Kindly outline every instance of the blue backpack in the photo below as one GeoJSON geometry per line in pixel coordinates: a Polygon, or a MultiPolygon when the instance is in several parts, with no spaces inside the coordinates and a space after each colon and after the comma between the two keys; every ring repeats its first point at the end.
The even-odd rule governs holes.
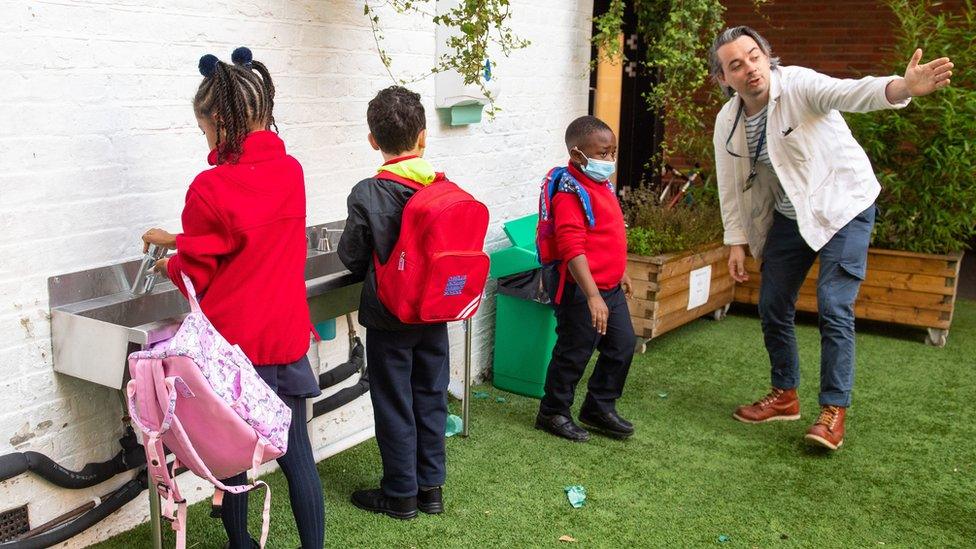
{"type": "MultiPolygon", "coordinates": [[[[539,211],[536,240],[538,259],[543,268],[543,280],[552,303],[556,304],[560,302],[565,285],[567,266],[560,258],[556,242],[555,223],[552,208],[552,200],[557,192],[573,193],[578,199],[586,220],[587,226],[592,228],[596,222],[589,194],[583,185],[575,179],[566,167],[555,167],[549,171],[541,183],[539,203],[539,211]]],[[[610,190],[614,191],[613,184],[607,180],[606,184],[610,190]]]]}

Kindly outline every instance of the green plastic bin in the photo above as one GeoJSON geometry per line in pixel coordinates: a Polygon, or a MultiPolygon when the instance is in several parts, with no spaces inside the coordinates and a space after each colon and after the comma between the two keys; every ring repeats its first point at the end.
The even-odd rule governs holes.
{"type": "Polygon", "coordinates": [[[493,385],[499,389],[539,399],[544,395],[544,385],[548,366],[556,339],[554,310],[550,305],[526,296],[525,290],[510,290],[507,285],[525,285],[529,290],[537,284],[539,265],[536,252],[535,239],[537,215],[533,214],[504,224],[504,231],[514,246],[491,253],[491,277],[498,279],[499,284],[496,302],[496,321],[493,369],[493,385]]]}

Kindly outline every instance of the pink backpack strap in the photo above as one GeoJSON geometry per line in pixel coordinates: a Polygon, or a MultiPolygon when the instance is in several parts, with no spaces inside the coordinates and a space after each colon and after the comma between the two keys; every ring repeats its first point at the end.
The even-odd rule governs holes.
{"type": "MultiPolygon", "coordinates": [[[[224,484],[218,479],[213,474],[196,452],[194,447],[186,436],[178,417],[174,416],[170,434],[179,439],[184,449],[189,453],[190,460],[194,462],[195,471],[201,474],[203,478],[215,486],[217,492],[225,492],[233,494],[244,494],[258,488],[264,488],[265,494],[262,515],[262,525],[261,536],[259,541],[262,549],[265,545],[269,531],[271,496],[270,489],[264,481],[250,480],[250,484],[229,486],[224,484]]],[[[264,453],[264,442],[259,438],[255,446],[250,473],[251,479],[256,475],[257,468],[262,464],[264,453]]],[[[218,496],[215,494],[215,502],[222,502],[222,495],[218,496]]],[[[219,509],[211,512],[217,512],[219,509]]]]}
{"type": "Polygon", "coordinates": [[[202,311],[198,301],[196,292],[192,282],[188,275],[181,271],[181,277],[187,292],[187,298],[190,304],[191,312],[198,313],[202,311]]]}
{"type": "MultiPolygon", "coordinates": [[[[143,444],[146,450],[149,478],[163,501],[162,516],[171,523],[177,537],[176,549],[185,549],[186,525],[186,503],[167,465],[165,452],[161,439],[162,434],[168,432],[178,439],[187,452],[195,470],[202,472],[205,479],[212,483],[219,491],[237,494],[243,494],[260,487],[266,489],[262,515],[262,530],[259,546],[263,548],[267,540],[270,521],[271,494],[268,485],[262,481],[253,481],[248,485],[227,486],[217,479],[199,456],[186,435],[179,418],[174,414],[177,400],[181,392],[185,393],[190,390],[179,377],[163,377],[162,358],[136,360],[134,379],[127,384],[128,407],[131,420],[143,433],[143,444]],[[135,400],[137,396],[148,406],[159,406],[160,410],[165,410],[159,429],[150,429],[141,417],[135,400]]],[[[264,458],[264,441],[258,438],[253,455],[251,471],[253,476],[264,458]]],[[[180,465],[179,460],[174,460],[173,473],[180,465]]],[[[191,307],[197,299],[191,298],[191,307]]],[[[184,281],[188,283],[188,277],[184,276],[184,281]]],[[[191,282],[188,291],[193,287],[191,282]]]]}
{"type": "MultiPolygon", "coordinates": [[[[162,503],[161,516],[170,522],[176,534],[176,549],[185,549],[186,527],[186,502],[168,468],[165,451],[161,438],[178,420],[174,414],[180,383],[187,392],[188,390],[180,377],[168,377],[163,379],[163,391],[149,390],[149,384],[156,385],[155,381],[162,377],[162,360],[158,358],[136,360],[134,378],[126,386],[130,419],[143,433],[143,444],[146,452],[148,475],[149,480],[152,484],[150,489],[155,489],[161,498],[162,503]],[[165,412],[157,430],[149,428],[141,417],[135,401],[137,393],[140,399],[145,399],[144,405],[157,406],[165,412]]],[[[173,472],[179,467],[178,461],[174,461],[173,472]]]]}

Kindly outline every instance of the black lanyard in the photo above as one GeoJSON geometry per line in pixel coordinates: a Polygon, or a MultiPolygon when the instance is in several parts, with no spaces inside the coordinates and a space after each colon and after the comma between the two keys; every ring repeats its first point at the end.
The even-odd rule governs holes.
{"type": "MultiPolygon", "coordinates": [[[[768,111],[763,118],[763,124],[758,142],[757,143],[754,156],[751,160],[751,167],[749,175],[743,188],[743,192],[749,190],[752,186],[757,174],[757,168],[758,160],[765,142],[766,136],[766,125],[768,118],[768,111]]],[[[731,155],[738,158],[744,158],[737,154],[730,150],[729,145],[739,122],[744,112],[744,102],[740,102],[730,135],[729,134],[725,144],[726,151],[731,155]]]]}

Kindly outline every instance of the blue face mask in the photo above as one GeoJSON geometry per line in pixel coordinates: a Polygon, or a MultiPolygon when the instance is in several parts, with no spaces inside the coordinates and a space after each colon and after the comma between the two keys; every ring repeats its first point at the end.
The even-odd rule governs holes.
{"type": "Polygon", "coordinates": [[[577,149],[583,155],[587,162],[586,165],[581,167],[582,171],[593,180],[600,182],[607,180],[615,173],[615,161],[611,161],[592,159],[587,156],[577,149]]]}

